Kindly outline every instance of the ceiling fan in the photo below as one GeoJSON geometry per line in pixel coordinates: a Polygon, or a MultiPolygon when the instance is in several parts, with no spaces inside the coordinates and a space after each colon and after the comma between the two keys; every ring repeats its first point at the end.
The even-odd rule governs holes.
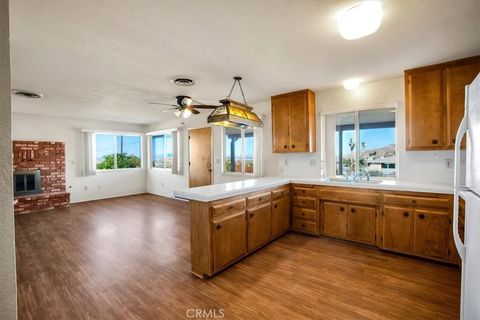
{"type": "Polygon", "coordinates": [[[176,104],[172,104],[156,102],[147,102],[150,104],[163,105],[173,107],[171,108],[165,109],[160,112],[174,111],[174,114],[178,117],[188,118],[193,114],[197,114],[201,113],[196,109],[215,109],[220,106],[211,105],[207,105],[194,100],[189,96],[185,96],[181,95],[176,97],[176,104]],[[197,103],[192,105],[192,102],[197,103]]]}

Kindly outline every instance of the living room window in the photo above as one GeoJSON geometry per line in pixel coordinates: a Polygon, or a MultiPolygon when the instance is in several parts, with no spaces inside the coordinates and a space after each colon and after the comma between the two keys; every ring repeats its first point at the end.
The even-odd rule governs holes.
{"type": "Polygon", "coordinates": [[[253,174],[256,170],[255,165],[255,134],[254,129],[227,128],[223,128],[223,173],[253,174]]]}
{"type": "Polygon", "coordinates": [[[151,167],[155,168],[172,169],[173,157],[172,133],[164,133],[166,134],[151,135],[151,167]]]}
{"type": "Polygon", "coordinates": [[[142,139],[140,135],[117,134],[113,133],[95,133],[95,152],[96,170],[108,170],[125,169],[142,168],[142,139]]]}
{"type": "Polygon", "coordinates": [[[395,108],[387,108],[385,109],[379,109],[336,114],[335,137],[335,157],[336,161],[335,166],[336,175],[349,177],[363,175],[371,177],[392,178],[396,178],[396,133],[395,108]]]}

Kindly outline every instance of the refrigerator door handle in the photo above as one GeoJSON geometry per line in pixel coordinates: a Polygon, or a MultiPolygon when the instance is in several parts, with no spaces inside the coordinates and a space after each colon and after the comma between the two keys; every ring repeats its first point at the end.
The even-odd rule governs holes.
{"type": "Polygon", "coordinates": [[[463,136],[466,134],[468,129],[467,124],[467,118],[465,117],[461,122],[456,137],[454,162],[455,166],[454,175],[454,197],[453,220],[452,226],[453,228],[453,232],[454,242],[462,262],[465,258],[465,246],[462,242],[459,235],[458,228],[458,218],[459,202],[460,176],[460,148],[463,136]]]}

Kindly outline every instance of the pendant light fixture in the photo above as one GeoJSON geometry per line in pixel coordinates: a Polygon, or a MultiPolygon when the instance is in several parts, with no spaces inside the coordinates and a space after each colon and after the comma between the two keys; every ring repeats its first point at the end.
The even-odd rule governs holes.
{"type": "Polygon", "coordinates": [[[225,99],[219,101],[222,105],[216,108],[208,117],[207,122],[211,124],[227,127],[241,128],[254,127],[262,127],[263,124],[260,118],[253,112],[253,108],[247,104],[243,90],[240,82],[243,78],[236,76],[229,94],[225,99]],[[230,97],[237,83],[240,89],[243,99],[243,103],[231,99],[230,97]]]}

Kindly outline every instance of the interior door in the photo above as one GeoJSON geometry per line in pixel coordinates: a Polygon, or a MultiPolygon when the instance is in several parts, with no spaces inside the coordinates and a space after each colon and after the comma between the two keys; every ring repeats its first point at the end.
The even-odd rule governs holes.
{"type": "Polygon", "coordinates": [[[245,211],[244,210],[224,216],[217,217],[212,221],[213,237],[213,246],[214,268],[215,272],[245,254],[247,247],[246,236],[247,232],[245,215],[245,211]]]}
{"type": "Polygon", "coordinates": [[[290,211],[289,198],[285,197],[272,201],[272,236],[274,237],[288,230],[290,223],[290,211]]]}
{"type": "Polygon", "coordinates": [[[425,256],[442,259],[446,258],[448,249],[449,217],[448,212],[415,209],[414,238],[414,253],[425,256]]]}
{"type": "Polygon", "coordinates": [[[413,248],[413,209],[404,207],[396,207],[384,206],[383,233],[383,247],[399,251],[411,252],[413,248]]]}
{"type": "Polygon", "coordinates": [[[248,229],[248,251],[255,249],[263,244],[268,241],[271,237],[271,203],[270,202],[260,205],[247,209],[248,229]]]}
{"type": "Polygon", "coordinates": [[[347,223],[348,205],[339,203],[323,202],[323,232],[328,235],[335,237],[346,238],[347,236],[347,223]]]}
{"type": "Polygon", "coordinates": [[[375,244],[376,224],[376,209],[372,207],[352,205],[350,205],[348,215],[348,239],[352,240],[371,244],[375,244]]]}
{"type": "Polygon", "coordinates": [[[212,152],[211,139],[212,139],[210,126],[205,128],[193,129],[189,130],[189,186],[192,188],[212,184],[212,161],[211,163],[212,152]]]}
{"type": "Polygon", "coordinates": [[[407,150],[437,149],[441,149],[445,147],[445,125],[444,110],[443,87],[443,72],[439,69],[419,72],[406,75],[406,95],[407,99],[406,104],[407,150]]]}
{"type": "Polygon", "coordinates": [[[290,151],[289,126],[289,97],[287,96],[278,97],[272,98],[272,131],[273,153],[282,153],[290,151]]]}
{"type": "Polygon", "coordinates": [[[289,123],[290,131],[290,152],[309,152],[309,130],[308,113],[307,94],[303,92],[301,93],[290,96],[290,125],[289,123]]]}

